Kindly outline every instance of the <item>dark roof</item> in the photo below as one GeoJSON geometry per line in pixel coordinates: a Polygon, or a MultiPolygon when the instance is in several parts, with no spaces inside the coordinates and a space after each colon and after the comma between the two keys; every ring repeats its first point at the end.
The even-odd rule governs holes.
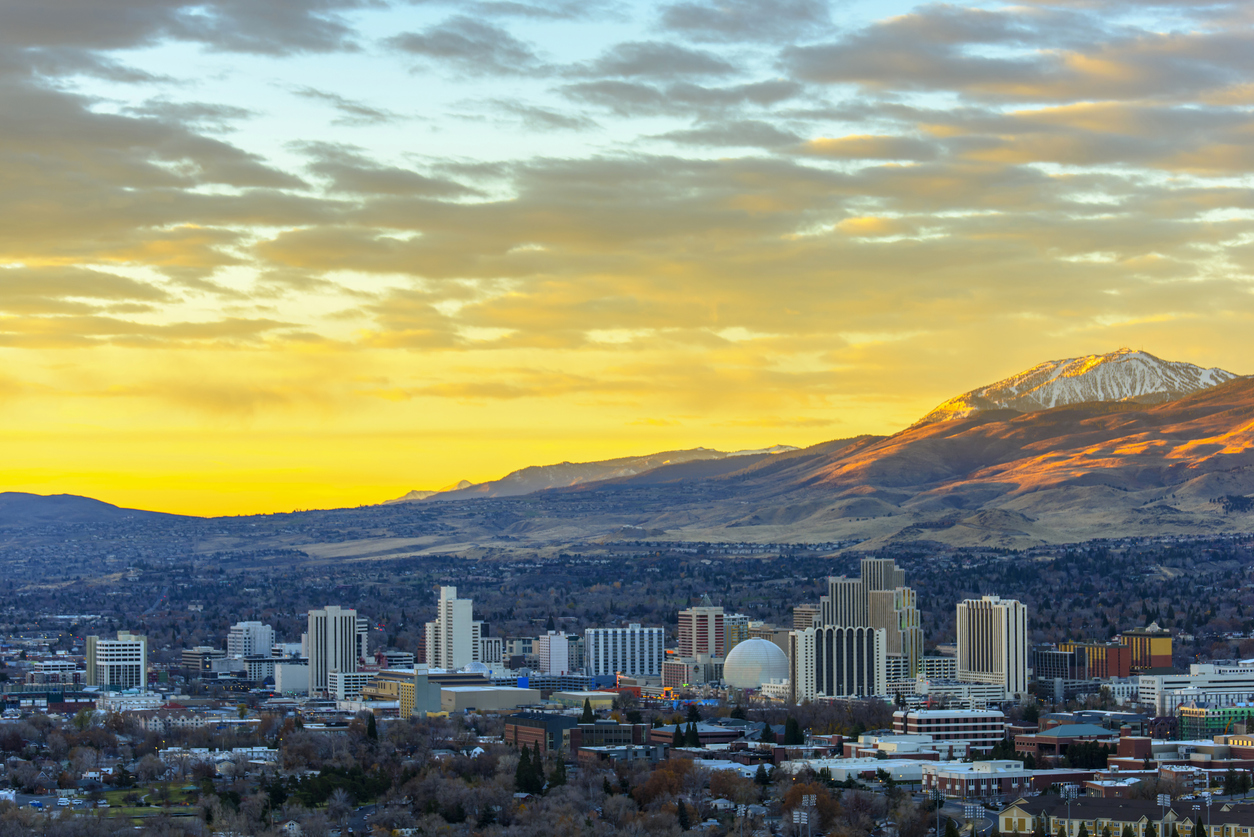
{"type": "MultiPolygon", "coordinates": [[[[1070,807],[1072,819],[1104,819],[1125,822],[1135,822],[1143,817],[1157,823],[1162,817],[1162,811],[1153,800],[1081,797],[1072,801],[1070,807]]],[[[1036,797],[1020,799],[1006,807],[1017,807],[1034,816],[1043,815],[1066,817],[1067,813],[1067,801],[1054,794],[1043,794],[1036,797]]],[[[1224,811],[1225,803],[1218,803],[1211,806],[1211,821],[1216,824],[1254,825],[1254,807],[1241,805],[1224,811]]],[[[1205,813],[1205,805],[1193,800],[1177,800],[1168,810],[1174,814],[1177,821],[1193,822],[1196,814],[1193,810],[1194,804],[1201,804],[1201,811],[1205,813]]]]}
{"type": "Polygon", "coordinates": [[[1037,738],[1066,738],[1089,737],[1103,737],[1108,738],[1113,736],[1114,732],[1110,729],[1092,724],[1067,724],[1055,727],[1033,734],[1037,738]]]}

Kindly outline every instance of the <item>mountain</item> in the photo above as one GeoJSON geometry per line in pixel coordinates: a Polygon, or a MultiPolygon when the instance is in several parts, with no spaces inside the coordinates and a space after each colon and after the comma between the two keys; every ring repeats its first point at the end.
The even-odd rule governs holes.
{"type": "Polygon", "coordinates": [[[1142,351],[1122,349],[1111,353],[1049,361],[993,384],[976,389],[942,403],[919,422],[924,423],[965,418],[979,411],[1008,410],[1024,413],[1084,402],[1132,401],[1144,404],[1164,403],[1231,380],[1238,376],[1219,368],[1205,369],[1189,363],[1166,361],[1142,351]]]}
{"type": "Polygon", "coordinates": [[[742,457],[754,458],[798,449],[788,445],[776,445],[769,448],[730,452],[724,452],[702,447],[585,463],[564,462],[545,466],[531,466],[512,472],[501,479],[473,485],[464,480],[456,486],[436,492],[414,491],[387,503],[415,502],[433,499],[450,500],[520,496],[548,489],[561,488],[637,475],[664,466],[697,461],[735,459],[741,468],[748,462],[742,457]]]}
{"type": "Polygon", "coordinates": [[[74,495],[41,495],[18,492],[1,492],[0,497],[0,528],[17,528],[59,524],[99,524],[117,522],[125,520],[163,520],[178,519],[177,515],[123,508],[91,498],[74,495]]]}

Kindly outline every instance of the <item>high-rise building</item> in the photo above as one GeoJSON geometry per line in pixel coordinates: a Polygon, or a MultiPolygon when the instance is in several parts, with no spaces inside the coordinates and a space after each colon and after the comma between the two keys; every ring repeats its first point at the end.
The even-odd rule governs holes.
{"type": "Polygon", "coordinates": [[[358,671],[358,639],[356,610],[329,606],[323,609],[309,611],[307,636],[309,665],[309,689],[311,693],[326,693],[330,688],[330,671],[350,673],[358,671]]]}
{"type": "Polygon", "coordinates": [[[238,657],[258,655],[269,655],[275,642],[275,634],[273,628],[258,621],[237,622],[231,627],[227,637],[227,656],[238,657]]]}
{"type": "Polygon", "coordinates": [[[725,656],[725,632],[723,608],[704,604],[679,611],[678,616],[678,655],[682,658],[695,658],[699,656],[720,657],[725,656]]]}
{"type": "Polygon", "coordinates": [[[816,604],[800,604],[793,607],[793,617],[792,630],[804,630],[807,628],[821,625],[822,613],[820,605],[816,604]]]}
{"type": "Polygon", "coordinates": [[[357,655],[360,660],[365,660],[369,659],[368,649],[369,627],[369,621],[366,617],[358,615],[356,622],[357,642],[357,655]]]}
{"type": "Polygon", "coordinates": [[[886,630],[867,627],[821,626],[790,632],[789,675],[790,700],[795,703],[821,696],[836,697],[878,695],[886,691],[886,630]]]}
{"type": "Polygon", "coordinates": [[[745,614],[724,614],[724,630],[725,652],[729,653],[736,645],[749,638],[749,631],[750,617],[745,614]]]}
{"type": "Polygon", "coordinates": [[[923,653],[923,632],[915,592],[905,585],[905,572],[891,559],[866,558],[861,561],[861,576],[857,579],[828,577],[828,595],[821,598],[818,613],[819,624],[830,626],[869,627],[885,630],[887,656],[901,658],[893,667],[894,671],[904,672],[909,679],[917,676],[923,653]]]}
{"type": "Polygon", "coordinates": [[[664,656],[664,630],[659,627],[644,628],[639,623],[633,623],[625,628],[590,628],[585,630],[585,644],[588,672],[594,676],[609,676],[620,674],[631,676],[659,677],[664,656]]]}
{"type": "Polygon", "coordinates": [[[1120,642],[1131,649],[1130,669],[1134,673],[1143,673],[1153,669],[1168,669],[1172,667],[1172,634],[1154,622],[1144,628],[1139,628],[1123,632],[1120,637],[1120,642]]]}
{"type": "Polygon", "coordinates": [[[1008,696],[1026,694],[1028,685],[1028,648],[1026,606],[1019,601],[1002,599],[995,595],[986,595],[979,599],[969,599],[957,604],[957,672],[959,681],[1000,685],[1008,696]]]}
{"type": "Polygon", "coordinates": [[[481,625],[473,620],[473,602],[469,599],[458,599],[456,587],[444,586],[440,588],[436,619],[425,624],[426,663],[432,667],[451,671],[463,668],[476,660],[479,644],[481,625]]]}
{"type": "Polygon", "coordinates": [[[546,674],[563,675],[571,673],[571,669],[568,638],[564,632],[556,631],[548,631],[543,635],[537,637],[533,645],[534,651],[538,658],[541,672],[546,674]]]}
{"type": "Polygon", "coordinates": [[[147,692],[147,641],[145,636],[119,631],[116,640],[103,640],[96,636],[87,636],[86,641],[86,684],[112,691],[138,690],[147,692]]]}

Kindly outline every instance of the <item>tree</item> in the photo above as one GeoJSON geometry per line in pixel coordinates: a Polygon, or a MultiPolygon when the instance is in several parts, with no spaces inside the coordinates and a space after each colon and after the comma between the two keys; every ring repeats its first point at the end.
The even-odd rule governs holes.
{"type": "Polygon", "coordinates": [[[1086,823],[1082,821],[1080,825],[1078,833],[1078,837],[1089,837],[1086,825],[1086,823]]]}
{"type": "Polygon", "coordinates": [[[532,761],[533,783],[531,792],[537,794],[543,792],[545,785],[546,779],[544,771],[543,758],[541,754],[538,741],[533,743],[532,761]]]}
{"type": "Polygon", "coordinates": [[[590,699],[586,697],[583,708],[583,712],[580,721],[581,724],[589,724],[594,723],[595,717],[591,706],[590,699]]]}
{"type": "Polygon", "coordinates": [[[702,746],[697,728],[695,722],[690,722],[688,727],[685,732],[684,745],[687,747],[699,748],[702,746]]]}
{"type": "Polygon", "coordinates": [[[681,830],[686,831],[690,829],[691,825],[691,819],[687,807],[682,799],[677,800],[677,817],[679,826],[681,830]]]}
{"type": "Polygon", "coordinates": [[[367,724],[366,735],[369,740],[377,742],[378,740],[378,733],[376,721],[374,713],[372,711],[368,717],[367,724]]]}
{"type": "Polygon", "coordinates": [[[739,720],[747,720],[747,714],[743,705],[738,703],[731,711],[729,717],[739,720]]]}
{"type": "Polygon", "coordinates": [[[1157,831],[1154,826],[1152,822],[1147,825],[1145,832],[1145,837],[1157,837],[1157,831]]]}
{"type": "Polygon", "coordinates": [[[770,780],[766,767],[764,763],[759,763],[758,767],[755,773],[754,778],[755,783],[764,787],[769,784],[770,780]]]}
{"type": "Polygon", "coordinates": [[[346,833],[346,827],[345,822],[352,806],[352,796],[342,787],[338,787],[333,790],[328,798],[327,807],[327,813],[329,818],[341,824],[341,833],[346,833]]]}
{"type": "Polygon", "coordinates": [[[1135,837],[1134,832],[1130,825],[1125,824],[1121,832],[1121,837],[1135,837]]]}
{"type": "Polygon", "coordinates": [[[685,746],[685,736],[680,723],[675,723],[675,730],[672,741],[672,748],[681,748],[685,746]]]}
{"type": "Polygon", "coordinates": [[[783,743],[786,745],[803,745],[805,742],[805,737],[797,720],[790,715],[786,720],[783,743]]]}
{"type": "Polygon", "coordinates": [[[769,722],[764,725],[761,735],[760,740],[765,743],[776,743],[776,736],[769,722]]]}
{"type": "Polygon", "coordinates": [[[1109,825],[1104,825],[1101,833],[1101,837],[1112,837],[1110,830],[1109,825]]]}
{"type": "Polygon", "coordinates": [[[533,773],[529,749],[525,746],[521,748],[519,760],[516,769],[515,780],[516,790],[521,793],[530,793],[531,791],[533,773]]]}
{"type": "Polygon", "coordinates": [[[691,723],[699,722],[702,720],[698,709],[695,703],[689,703],[687,709],[686,720],[691,723]]]}
{"type": "Polygon", "coordinates": [[[550,789],[567,783],[567,770],[564,756],[560,751],[557,755],[556,763],[553,771],[549,778],[549,785],[550,789]]]}
{"type": "Polygon", "coordinates": [[[954,821],[952,818],[946,818],[945,837],[959,837],[959,833],[954,821]]]}

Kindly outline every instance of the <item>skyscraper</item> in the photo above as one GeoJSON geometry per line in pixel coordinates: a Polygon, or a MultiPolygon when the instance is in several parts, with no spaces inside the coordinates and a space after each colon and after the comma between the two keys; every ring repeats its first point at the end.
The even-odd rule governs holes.
{"type": "Polygon", "coordinates": [[[819,609],[820,623],[827,626],[868,627],[885,630],[885,654],[896,661],[892,668],[910,678],[917,676],[923,653],[923,634],[915,591],[905,585],[905,574],[892,559],[862,559],[860,578],[828,577],[828,595],[821,598],[819,609]]]}
{"type": "Polygon", "coordinates": [[[863,627],[823,626],[790,632],[789,681],[791,699],[795,704],[821,695],[831,697],[882,695],[886,690],[886,632],[882,629],[863,627]]]}
{"type": "Polygon", "coordinates": [[[725,656],[724,608],[710,605],[707,597],[701,606],[692,607],[678,612],[678,655],[682,658],[695,658],[699,656],[720,657],[725,656]]]}
{"type": "Polygon", "coordinates": [[[463,668],[478,659],[480,651],[480,638],[481,624],[473,619],[473,601],[469,599],[458,599],[456,587],[440,587],[436,619],[425,624],[426,661],[429,666],[452,671],[463,668]]]}
{"type": "Polygon", "coordinates": [[[1002,599],[995,595],[986,595],[979,599],[969,599],[957,604],[957,676],[960,681],[1000,685],[1012,696],[1026,693],[1028,685],[1028,651],[1026,606],[1019,601],[1002,599]]]}
{"type": "Polygon", "coordinates": [[[358,639],[356,610],[329,606],[321,610],[310,610],[308,617],[309,692],[326,692],[330,686],[329,672],[336,671],[348,673],[358,671],[358,639]]]}
{"type": "Polygon", "coordinates": [[[659,676],[664,655],[664,630],[656,627],[645,628],[635,622],[624,628],[589,628],[584,631],[588,673],[597,676],[624,674],[630,676],[659,676]]]}

